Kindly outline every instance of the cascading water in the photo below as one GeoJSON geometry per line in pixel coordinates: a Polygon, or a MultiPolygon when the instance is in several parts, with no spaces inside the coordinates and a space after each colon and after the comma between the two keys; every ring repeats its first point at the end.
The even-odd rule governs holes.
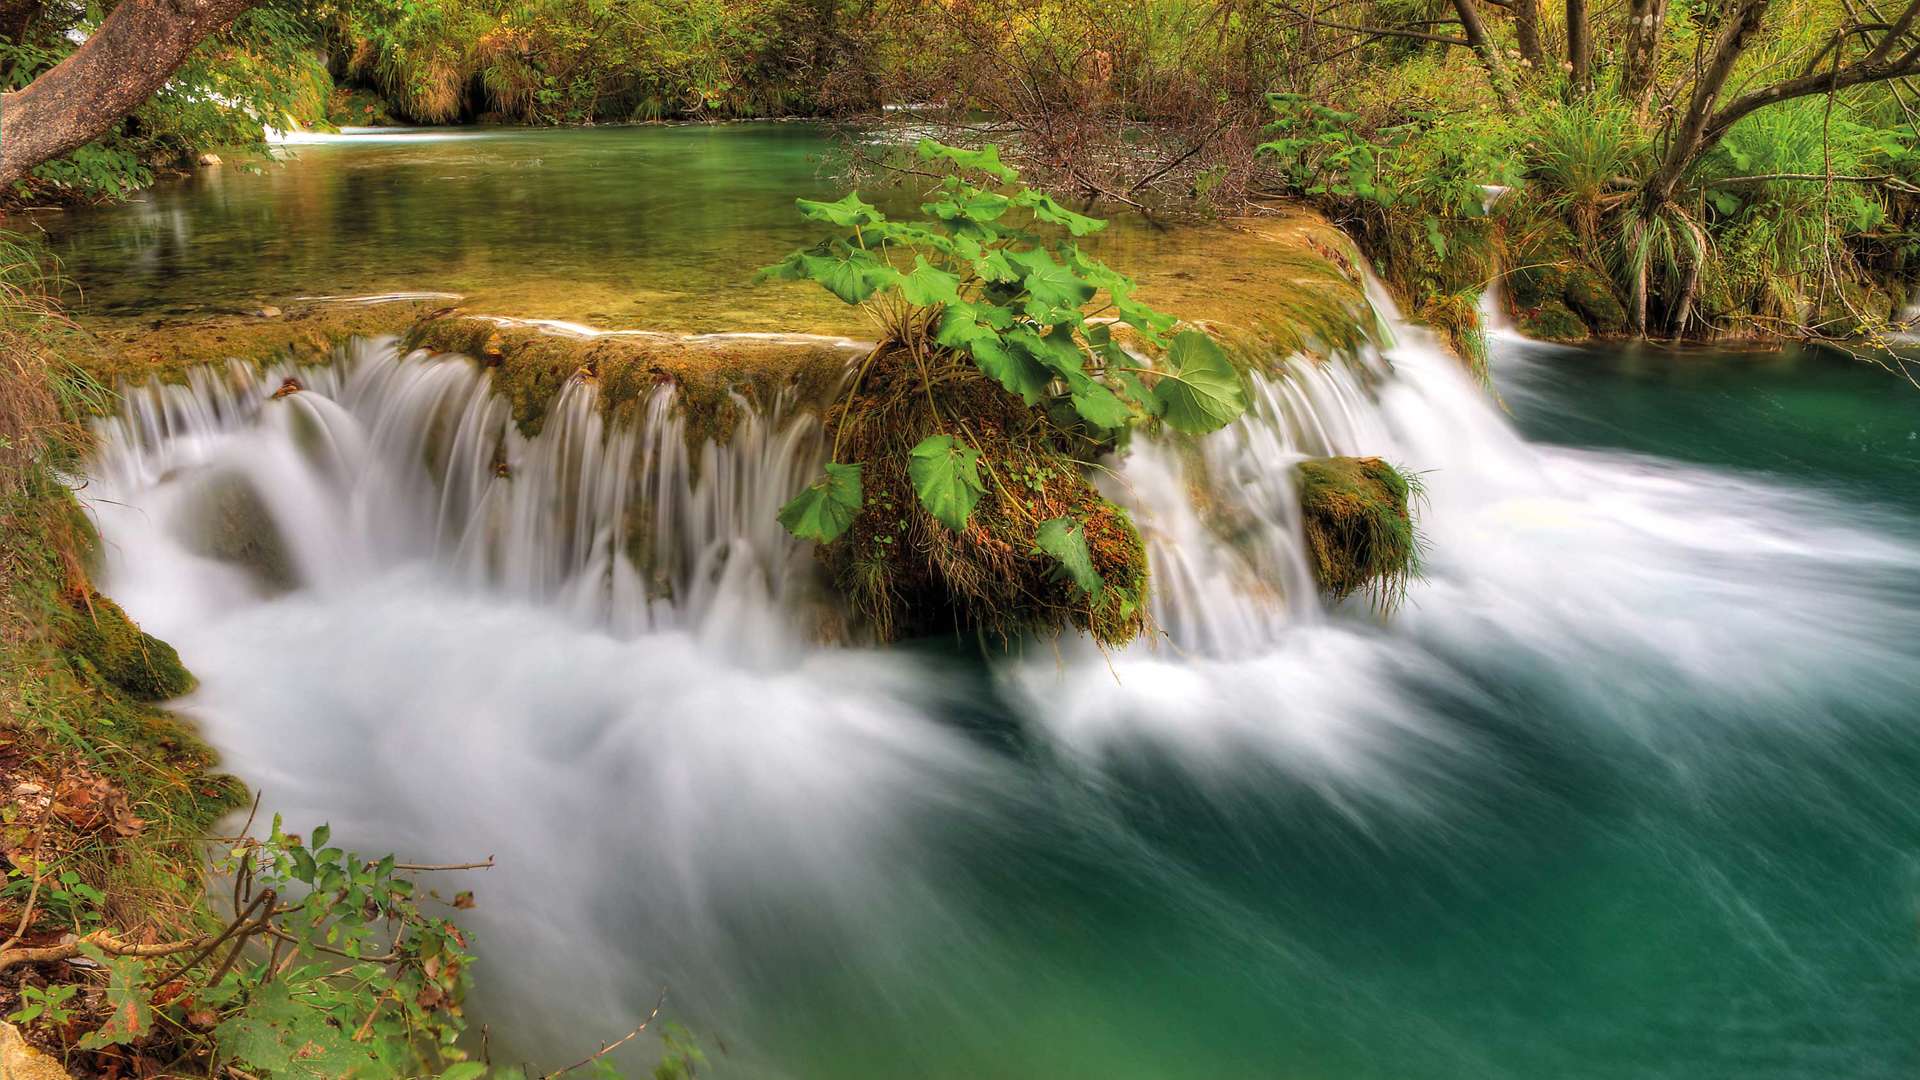
{"type": "MultiPolygon", "coordinates": [[[[1920,529],[1899,511],[1860,511],[1810,486],[1639,456],[1529,444],[1450,357],[1376,299],[1394,327],[1383,351],[1257,379],[1250,415],[1185,457],[1170,446],[1138,445],[1107,482],[1147,537],[1163,639],[1105,657],[1075,641],[982,663],[935,646],[881,651],[809,645],[827,610],[807,551],[780,533],[773,512],[819,463],[818,426],[801,411],[773,408],[692,461],[665,390],[633,422],[607,426],[585,381],[567,387],[538,439],[523,439],[475,366],[366,344],[329,369],[199,372],[189,386],[136,391],[102,436],[83,494],[107,539],[106,588],[152,631],[176,644],[203,686],[181,703],[272,808],[373,848],[440,860],[496,854],[500,868],[447,884],[472,888],[494,1051],[557,1056],[628,1029],[660,990],[732,1072],[826,1076],[1709,1075],[1897,1075],[1917,1059],[1901,1025],[1920,988],[1911,934],[1918,821],[1883,770],[1920,768],[1885,738],[1920,690],[1920,529]],[[1325,453],[1380,454],[1425,476],[1426,575],[1394,621],[1320,609],[1302,554],[1291,464],[1325,453]],[[1195,504],[1198,467],[1217,508],[1195,504]],[[207,535],[224,519],[246,542],[207,535]]],[[[1534,358],[1497,355],[1508,399],[1526,408],[1534,358]]]]}

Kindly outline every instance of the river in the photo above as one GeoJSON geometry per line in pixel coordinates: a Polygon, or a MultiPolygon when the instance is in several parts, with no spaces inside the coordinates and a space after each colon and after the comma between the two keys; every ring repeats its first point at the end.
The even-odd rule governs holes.
{"type": "MultiPolygon", "coordinates": [[[[809,419],[764,415],[692,476],[666,399],[637,429],[603,432],[584,400],[565,404],[538,441],[514,440],[471,364],[408,359],[373,341],[281,402],[268,397],[281,376],[128,394],[82,490],[108,542],[103,588],[177,648],[202,685],[178,704],[290,824],[327,821],[357,848],[437,862],[496,855],[499,867],[445,883],[477,891],[478,1013],[499,1048],[548,1062],[625,1032],[661,993],[726,1075],[835,1077],[1906,1078],[1920,1061],[1920,395],[1880,371],[1832,353],[1553,347],[1496,337],[1493,398],[1390,309],[1380,351],[1260,384],[1261,406],[1208,450],[1265,529],[1258,558],[1191,533],[1175,462],[1143,445],[1115,480],[1148,534],[1169,642],[1104,657],[1072,642],[983,657],[944,640],[879,651],[809,645],[793,614],[810,559],[770,519],[821,453],[809,419]],[[1382,454],[1424,478],[1425,574],[1390,620],[1359,605],[1328,611],[1281,580],[1300,559],[1286,527],[1291,461],[1320,452],[1382,454]],[[680,576],[669,604],[634,599],[596,536],[614,511],[582,492],[594,477],[648,496],[680,576]],[[194,543],[215,477],[252,484],[286,550],[279,588],[194,543]],[[1277,567],[1266,598],[1244,588],[1248,565],[1277,567]],[[498,445],[513,459],[513,481],[482,476],[498,445]]],[[[328,141],[255,173],[234,169],[49,225],[71,273],[101,314],[236,310],[288,296],[436,289],[595,323],[693,330],[824,329],[824,310],[747,288],[747,273],[804,237],[784,220],[790,197],[822,190],[820,133],[802,126],[420,134],[328,141]]],[[[1180,245],[1142,228],[1114,254],[1148,262],[1180,245]]]]}

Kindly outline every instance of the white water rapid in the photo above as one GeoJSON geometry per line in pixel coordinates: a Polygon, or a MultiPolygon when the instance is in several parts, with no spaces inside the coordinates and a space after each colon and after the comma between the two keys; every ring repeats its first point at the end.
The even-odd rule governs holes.
{"type": "MultiPolygon", "coordinates": [[[[1036,900],[1043,832],[1069,865],[1126,879],[1218,932],[1204,948],[1258,958],[1349,1010],[1374,993],[1314,958],[1311,941],[1245,929],[1244,900],[1194,884],[1199,871],[1156,852],[1118,794],[1139,770],[1172,770],[1222,806],[1268,800],[1352,824],[1358,849],[1416,830],[1421,851],[1467,844],[1492,821],[1482,801],[1517,775],[1484,727],[1457,719],[1488,702],[1561,700],[1530,739],[1639,748],[1690,787],[1718,769],[1739,773],[1750,737],[1809,737],[1834,700],[1901,701],[1914,631],[1910,587],[1920,566],[1913,538],[1787,482],[1624,454],[1530,445],[1451,357],[1377,298],[1392,334],[1380,351],[1258,382],[1249,416],[1204,444],[1206,470],[1246,526],[1230,543],[1200,519],[1178,454],[1140,445],[1107,481],[1148,537],[1162,641],[1106,657],[1076,641],[1034,646],[983,667],[937,649],[853,650],[809,644],[830,610],[806,549],[781,533],[774,512],[818,467],[818,424],[777,408],[691,461],[667,391],[650,401],[642,422],[608,431],[584,382],[568,386],[538,439],[520,438],[481,370],[463,361],[399,356],[389,343],[363,343],[330,369],[201,371],[188,386],[130,390],[122,416],[104,424],[82,494],[106,541],[105,589],[180,653],[202,682],[179,706],[295,828],[327,820],[359,849],[442,863],[495,855],[499,868],[444,885],[477,890],[481,1001],[496,1046],[551,1060],[626,1031],[666,985],[675,1015],[724,1039],[730,1068],[748,1073],[949,1076],[1032,1075],[1060,1039],[1080,1076],[1177,1075],[1182,1062],[1117,1036],[1152,1017],[1072,1004],[1133,977],[1117,958],[1105,977],[1037,974],[1034,941],[1072,939],[1099,904],[1096,888],[1075,917],[1036,900]],[[1362,607],[1323,611],[1304,562],[1291,464],[1324,453],[1381,455],[1422,476],[1425,577],[1389,623],[1362,607]],[[1033,1032],[1036,1015],[1086,1039],[1033,1032]],[[1673,724],[1684,697],[1703,721],[1673,724]],[[306,389],[274,398],[288,376],[306,389]]],[[[1472,1067],[1466,1031],[1400,1033],[1435,1059],[1472,1067]]],[[[1526,355],[1496,355],[1506,394],[1524,399],[1526,355]]],[[[1088,947],[1124,955],[1127,931],[1088,947]]]]}

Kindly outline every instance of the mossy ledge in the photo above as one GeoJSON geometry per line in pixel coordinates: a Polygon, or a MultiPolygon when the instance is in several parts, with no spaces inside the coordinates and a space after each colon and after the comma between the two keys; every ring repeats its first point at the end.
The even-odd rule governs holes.
{"type": "Polygon", "coordinates": [[[1297,468],[1303,522],[1310,560],[1318,583],[1336,601],[1364,591],[1379,610],[1391,610],[1403,596],[1409,580],[1418,573],[1419,544],[1410,504],[1417,491],[1416,484],[1384,460],[1376,457],[1331,457],[1302,461],[1297,468]]]}
{"type": "Polygon", "coordinates": [[[611,418],[628,415],[661,383],[675,384],[690,443],[729,441],[739,420],[738,397],[765,407],[785,398],[802,407],[823,410],[846,380],[849,363],[861,353],[861,345],[843,339],[803,336],[728,334],[685,336],[637,332],[589,335],[554,331],[542,324],[449,312],[419,321],[402,338],[406,348],[465,355],[491,370],[494,390],[508,401],[518,429],[530,437],[540,432],[548,410],[568,381],[578,375],[595,381],[599,407],[611,418]]]}
{"type": "Polygon", "coordinates": [[[72,636],[66,644],[76,662],[88,663],[105,681],[139,702],[158,702],[182,695],[194,689],[195,681],[170,645],[141,630],[114,601],[95,591],[82,598],[72,624],[72,636]]]}
{"type": "Polygon", "coordinates": [[[291,302],[275,315],[240,314],[152,320],[94,319],[84,321],[88,339],[76,345],[71,357],[105,386],[136,385],[148,382],[183,382],[191,369],[237,359],[263,367],[276,362],[329,363],[336,348],[352,338],[397,335],[426,318],[449,311],[445,297],[372,302],[338,301],[291,302]]]}

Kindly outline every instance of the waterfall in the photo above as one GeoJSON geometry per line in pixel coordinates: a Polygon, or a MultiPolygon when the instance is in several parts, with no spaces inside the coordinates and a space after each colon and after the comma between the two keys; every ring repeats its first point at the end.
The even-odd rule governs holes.
{"type": "Polygon", "coordinates": [[[152,385],[126,390],[122,413],[98,424],[92,503],[109,520],[134,503],[163,525],[138,561],[110,554],[110,578],[131,596],[179,592],[176,576],[188,568],[206,577],[209,596],[260,595],[271,583],[341,590],[408,562],[425,563],[454,583],[553,608],[624,637],[682,627],[778,652],[822,606],[810,554],[777,524],[775,512],[817,469],[823,452],[817,419],[784,400],[763,411],[738,397],[741,420],[728,443],[689,446],[671,385],[652,390],[631,422],[608,424],[590,378],[571,379],[551,405],[538,437],[521,436],[485,370],[461,357],[402,356],[391,339],[355,342],[327,366],[254,368],[241,363],[196,370],[184,385],[152,385]],[[273,568],[218,563],[209,553],[273,551],[273,568]]]}
{"type": "MultiPolygon", "coordinates": [[[[1193,446],[1141,439],[1100,483],[1133,513],[1149,548],[1160,637],[1104,656],[1080,638],[980,662],[927,647],[867,649],[815,645],[835,614],[806,547],[784,536],[774,512],[819,467],[820,426],[791,400],[750,409],[726,443],[689,445],[669,388],[609,420],[587,378],[566,385],[535,438],[522,436],[479,365],[361,341],[330,366],[201,369],[183,386],[133,388],[100,435],[80,493],[104,537],[103,588],[180,652],[202,686],[177,704],[294,828],[329,820],[359,847],[443,863],[495,854],[498,869],[435,881],[442,890],[475,889],[480,997],[497,1059],[565,1060],[632,1027],[660,992],[734,1075],[1237,1075],[1254,1062],[1325,1059],[1331,1074],[1488,1075],[1480,1000],[1527,1013],[1502,985],[1591,987],[1557,949],[1489,951],[1491,941],[1578,938],[1616,907],[1582,908],[1579,887],[1610,865],[1661,900],[1664,936],[1622,932],[1605,950],[1701,946],[1701,971],[1753,954],[1768,973],[1799,970],[1803,959],[1748,910],[1770,834],[1729,834],[1792,775],[1824,807],[1863,797],[1873,778],[1826,754],[1856,718],[1910,715],[1920,543],[1869,507],[1775,477],[1528,441],[1454,358],[1372,284],[1377,346],[1322,360],[1277,361],[1253,380],[1247,416],[1193,446]],[[1323,453],[1380,455],[1425,478],[1426,575],[1390,623],[1361,610],[1324,611],[1303,555],[1293,464],[1323,453]],[[1395,952],[1420,956],[1420,977],[1383,989],[1395,952]],[[1162,1043],[1138,1034],[1191,1028],[1195,1040],[1162,1043]]],[[[1503,341],[1494,370],[1515,409],[1536,408],[1547,361],[1503,341]]],[[[1886,927],[1836,923],[1822,896],[1815,923],[1859,953],[1885,947],[1886,927]]],[[[1834,825],[1833,852],[1896,850],[1898,836],[1834,825]]],[[[1528,1076],[1578,1072],[1582,1060],[1526,1058],[1528,1076]]],[[[1634,995],[1677,1001],[1633,972],[1634,995]]],[[[1554,999],[1545,1025],[1582,1014],[1554,999]]]]}
{"type": "MultiPolygon", "coordinates": [[[[539,436],[522,437],[484,369],[461,357],[402,356],[393,340],[357,341],[327,366],[255,368],[242,363],[196,370],[185,384],[130,388],[121,414],[100,423],[93,477],[107,506],[138,503],[166,519],[174,542],[152,582],[136,567],[115,562],[116,587],[130,595],[175,591],[178,568],[212,551],[269,549],[278,564],[267,582],[255,565],[252,583],[343,588],[408,562],[424,562],[463,585],[550,607],[624,637],[686,626],[775,655],[835,618],[809,551],[777,525],[776,510],[813,477],[823,455],[818,420],[789,399],[764,410],[738,397],[742,422],[728,444],[689,447],[670,384],[653,391],[631,420],[608,423],[590,378],[571,379],[551,404],[539,436]],[[220,527],[259,535],[205,536],[220,527]]],[[[1365,453],[1388,442],[1372,389],[1386,369],[1377,349],[1363,355],[1293,363],[1250,377],[1250,408],[1230,429],[1195,444],[1145,439],[1105,475],[1106,494],[1131,510],[1149,547],[1156,625],[1172,648],[1225,656],[1266,647],[1294,621],[1318,617],[1319,600],[1306,555],[1291,465],[1308,457],[1365,453]]],[[[231,596],[247,576],[231,565],[202,566],[213,590],[231,596]]]]}

